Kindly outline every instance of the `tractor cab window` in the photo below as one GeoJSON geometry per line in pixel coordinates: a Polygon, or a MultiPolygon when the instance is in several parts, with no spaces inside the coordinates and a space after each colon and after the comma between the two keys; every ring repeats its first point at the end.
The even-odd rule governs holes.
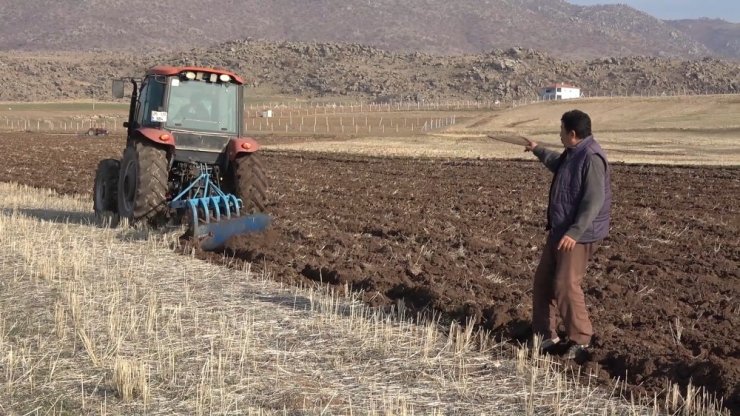
{"type": "Polygon", "coordinates": [[[237,101],[238,86],[230,83],[213,83],[202,80],[185,80],[173,77],[170,81],[167,122],[166,126],[172,129],[178,129],[207,132],[237,134],[237,101]]]}
{"type": "Polygon", "coordinates": [[[162,110],[165,86],[165,80],[160,77],[149,77],[143,83],[138,100],[136,121],[138,125],[143,127],[156,126],[163,120],[157,115],[162,110]]]}

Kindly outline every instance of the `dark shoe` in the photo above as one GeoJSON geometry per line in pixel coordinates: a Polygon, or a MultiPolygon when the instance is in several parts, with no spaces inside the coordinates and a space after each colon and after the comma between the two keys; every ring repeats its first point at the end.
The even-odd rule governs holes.
{"type": "Polygon", "coordinates": [[[572,344],[569,348],[563,358],[569,359],[578,360],[584,360],[588,358],[590,345],[572,344]]]}
{"type": "Polygon", "coordinates": [[[550,350],[560,343],[560,338],[556,336],[556,337],[543,340],[540,346],[540,350],[543,351],[548,351],[550,350]]]}
{"type": "MultiPolygon", "coordinates": [[[[549,352],[562,341],[560,338],[556,336],[557,337],[545,339],[540,343],[539,348],[539,352],[542,353],[549,352]]],[[[533,349],[534,347],[534,341],[532,338],[528,343],[528,348],[533,349]]]]}

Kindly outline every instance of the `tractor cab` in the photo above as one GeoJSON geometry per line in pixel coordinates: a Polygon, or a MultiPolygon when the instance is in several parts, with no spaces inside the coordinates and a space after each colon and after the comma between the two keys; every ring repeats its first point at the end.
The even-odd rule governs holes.
{"type": "MultiPolygon", "coordinates": [[[[136,132],[145,129],[153,129],[169,136],[172,144],[174,161],[188,161],[215,164],[225,167],[227,147],[231,139],[241,137],[243,133],[243,80],[237,75],[228,71],[209,68],[156,66],[147,71],[145,78],[138,85],[136,80],[130,80],[134,85],[134,92],[131,98],[129,120],[126,124],[129,139],[136,136],[136,132]]],[[[114,97],[123,97],[123,80],[115,80],[113,85],[114,97]]]]}

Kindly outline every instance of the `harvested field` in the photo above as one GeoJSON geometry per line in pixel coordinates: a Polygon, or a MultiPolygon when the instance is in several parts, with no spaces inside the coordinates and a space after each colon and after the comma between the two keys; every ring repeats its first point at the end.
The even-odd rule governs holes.
{"type": "Polygon", "coordinates": [[[405,318],[402,310],[389,313],[366,307],[346,290],[286,287],[246,268],[227,268],[173,252],[179,233],[92,227],[93,217],[87,196],[66,196],[21,185],[0,183],[0,340],[0,413],[4,416],[37,415],[210,415],[361,414],[370,416],[424,414],[511,414],[652,415],[658,410],[692,409],[688,414],[721,415],[707,397],[659,401],[646,406],[621,399],[619,386],[605,389],[588,382],[578,383],[574,375],[563,371],[551,359],[495,342],[459,325],[444,326],[433,320],[419,325],[405,318]]]}
{"type": "MultiPolygon", "coordinates": [[[[264,237],[232,240],[225,255],[250,263],[276,280],[291,283],[349,285],[369,304],[389,307],[402,300],[413,310],[443,312],[447,319],[470,320],[500,338],[526,339],[530,306],[530,282],[544,238],[543,223],[549,174],[536,162],[462,159],[376,158],[359,155],[269,151],[262,153],[272,183],[270,212],[274,215],[274,227],[264,237]]],[[[740,342],[737,337],[740,314],[740,216],[740,167],[689,167],[614,165],[615,207],[612,233],[597,253],[585,283],[588,302],[598,337],[591,359],[582,365],[605,380],[611,377],[627,378],[634,393],[661,393],[668,382],[699,385],[725,397],[728,409],[740,412],[740,342]]],[[[120,155],[123,139],[7,134],[0,137],[0,150],[7,160],[0,170],[0,180],[56,189],[65,193],[88,193],[92,187],[92,171],[100,158],[120,155]]]]}
{"type": "MultiPolygon", "coordinates": [[[[453,125],[434,129],[425,135],[411,135],[406,129],[383,136],[376,130],[362,130],[360,135],[347,136],[334,129],[334,136],[318,131],[327,136],[322,141],[286,141],[281,138],[272,146],[281,150],[338,153],[359,153],[388,156],[402,156],[406,155],[457,158],[484,158],[531,159],[531,155],[523,155],[521,147],[491,141],[485,137],[490,132],[506,132],[528,136],[546,146],[559,148],[559,117],[566,111],[577,108],[587,111],[593,117],[595,134],[613,162],[684,165],[713,165],[740,166],[740,145],[738,147],[740,100],[737,95],[718,95],[714,96],[595,98],[544,102],[480,112],[470,111],[457,114],[453,125]]],[[[404,112],[384,113],[387,121],[395,118],[396,123],[405,116],[404,112]]],[[[444,117],[442,113],[430,117],[444,117]]]]}

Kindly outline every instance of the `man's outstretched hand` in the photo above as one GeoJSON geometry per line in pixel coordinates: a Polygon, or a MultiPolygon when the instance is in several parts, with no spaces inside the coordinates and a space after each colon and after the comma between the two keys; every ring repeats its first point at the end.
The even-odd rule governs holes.
{"type": "Polygon", "coordinates": [[[525,146],[525,152],[529,152],[534,150],[538,145],[538,143],[533,141],[526,138],[524,138],[527,142],[527,144],[525,146]]]}

